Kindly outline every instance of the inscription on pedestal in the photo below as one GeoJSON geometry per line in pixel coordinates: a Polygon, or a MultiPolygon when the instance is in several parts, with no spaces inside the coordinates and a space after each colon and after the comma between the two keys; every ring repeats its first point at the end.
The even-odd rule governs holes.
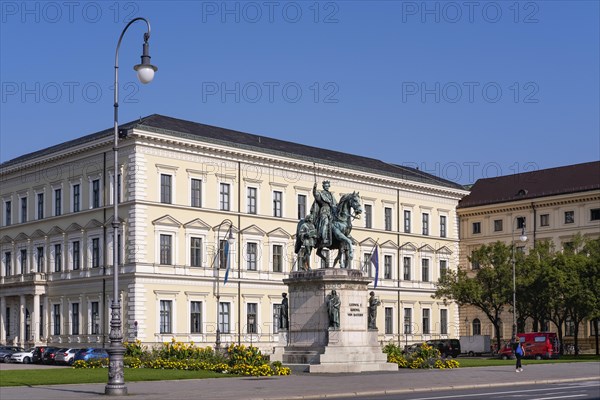
{"type": "Polygon", "coordinates": [[[363,313],[361,309],[362,308],[362,304],[360,303],[349,303],[348,306],[350,310],[351,311],[346,314],[349,316],[358,317],[362,317],[363,315],[363,313]]]}

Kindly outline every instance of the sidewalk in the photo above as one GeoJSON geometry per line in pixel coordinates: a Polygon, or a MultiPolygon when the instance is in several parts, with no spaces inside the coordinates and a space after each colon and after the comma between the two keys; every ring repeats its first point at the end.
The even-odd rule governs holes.
{"type": "MultiPolygon", "coordinates": [[[[532,383],[571,382],[583,380],[600,380],[600,362],[576,363],[524,365],[524,372],[517,374],[512,366],[468,368],[449,370],[401,370],[397,372],[352,374],[304,374],[285,377],[251,378],[236,378],[143,382],[127,382],[129,398],[154,400],[175,399],[189,400],[208,399],[212,400],[241,399],[303,399],[330,398],[338,396],[389,394],[411,391],[430,391],[444,388],[493,387],[510,386],[520,383],[532,383]]],[[[5,400],[38,399],[43,400],[92,399],[108,399],[104,394],[104,384],[80,384],[39,387],[0,387],[0,399],[5,400]]]]}

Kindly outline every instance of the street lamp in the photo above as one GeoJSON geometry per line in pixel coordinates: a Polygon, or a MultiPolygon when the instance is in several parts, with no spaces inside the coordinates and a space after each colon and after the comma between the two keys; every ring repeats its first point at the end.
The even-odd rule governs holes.
{"type": "Polygon", "coordinates": [[[113,299],[111,307],[110,334],[109,332],[110,345],[107,351],[109,355],[108,382],[105,388],[105,395],[127,395],[127,388],[124,381],[123,358],[125,351],[122,341],[123,337],[122,333],[121,310],[118,279],[119,281],[118,239],[119,226],[118,207],[119,196],[118,171],[118,141],[119,137],[118,122],[118,55],[121,42],[126,31],[134,22],[143,21],[147,24],[147,31],[144,35],[143,53],[141,57],[141,63],[134,67],[141,83],[146,84],[152,81],[157,68],[150,63],[149,46],[148,42],[151,30],[149,21],[142,17],[138,17],[131,20],[124,28],[119,38],[115,54],[114,105],[114,143],[113,147],[114,159],[113,194],[113,247],[112,251],[113,265],[113,299]]]}
{"type": "MultiPolygon", "coordinates": [[[[512,268],[513,290],[513,313],[512,317],[513,321],[512,328],[512,335],[511,340],[515,340],[517,330],[516,319],[516,279],[515,266],[516,262],[515,257],[514,230],[514,222],[518,220],[521,217],[516,217],[513,221],[511,226],[512,236],[511,245],[512,243],[512,256],[511,254],[512,262],[512,268]]],[[[521,234],[518,239],[522,242],[526,242],[528,238],[525,233],[525,217],[522,217],[523,219],[521,234]]]]}
{"type": "Polygon", "coordinates": [[[217,262],[212,261],[216,268],[216,312],[217,326],[215,347],[216,351],[220,351],[221,342],[220,317],[220,269],[224,266],[220,265],[222,260],[221,255],[221,236],[220,234],[221,228],[224,224],[228,224],[229,227],[224,236],[228,243],[228,247],[225,258],[227,264],[229,248],[234,245],[233,224],[230,219],[225,219],[218,225],[217,232],[217,253],[215,257],[217,262]]]}

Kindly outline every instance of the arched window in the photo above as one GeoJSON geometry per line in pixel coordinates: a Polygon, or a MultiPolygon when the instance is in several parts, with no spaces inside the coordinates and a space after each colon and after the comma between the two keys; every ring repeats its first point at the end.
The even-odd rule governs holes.
{"type": "Polygon", "coordinates": [[[481,323],[479,319],[477,318],[475,318],[472,323],[472,327],[473,335],[481,335],[481,323]]]}

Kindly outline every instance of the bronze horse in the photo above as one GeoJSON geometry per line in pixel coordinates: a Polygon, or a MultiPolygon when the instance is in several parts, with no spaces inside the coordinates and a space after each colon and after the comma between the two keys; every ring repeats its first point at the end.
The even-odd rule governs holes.
{"type": "MultiPolygon", "coordinates": [[[[352,228],[352,220],[360,217],[362,210],[359,192],[355,192],[342,195],[338,204],[333,213],[333,218],[331,226],[332,230],[332,244],[324,247],[319,237],[316,244],[317,255],[326,262],[327,260],[326,256],[322,254],[322,250],[325,248],[338,250],[338,254],[334,260],[333,267],[339,262],[343,253],[345,256],[343,262],[340,262],[340,266],[344,268],[350,268],[353,257],[353,239],[350,235],[352,228]]],[[[297,233],[305,221],[303,219],[298,222],[297,233]]],[[[296,243],[296,248],[299,249],[302,243],[296,243]]],[[[297,234],[297,242],[299,239],[297,234]]]]}

